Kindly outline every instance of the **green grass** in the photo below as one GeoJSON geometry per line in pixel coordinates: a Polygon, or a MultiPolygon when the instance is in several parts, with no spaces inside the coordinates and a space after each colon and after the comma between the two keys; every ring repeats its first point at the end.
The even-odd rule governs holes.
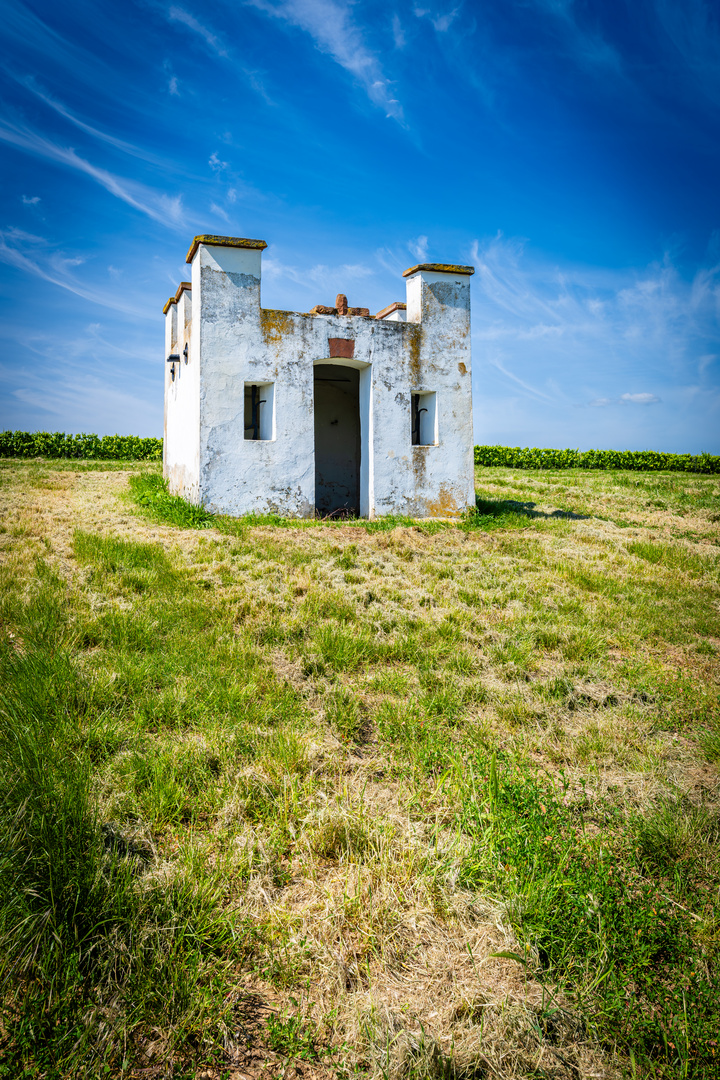
{"type": "Polygon", "coordinates": [[[150,512],[155,519],[161,522],[186,528],[209,528],[215,524],[215,516],[207,511],[203,507],[192,504],[180,497],[169,494],[166,483],[156,474],[131,476],[130,489],[137,504],[150,512]]]}
{"type": "MultiPolygon", "coordinates": [[[[334,519],[302,520],[286,518],[276,514],[248,514],[238,519],[212,513],[177,496],[169,494],[166,482],[157,474],[145,473],[130,477],[130,488],[134,502],[157,521],[186,528],[205,528],[214,527],[227,534],[242,536],[246,527],[305,528],[322,525],[327,528],[333,528],[353,526],[367,533],[388,532],[398,527],[419,527],[427,535],[433,535],[447,528],[446,523],[439,521],[417,521],[413,518],[400,515],[387,515],[372,521],[361,519],[334,519]]],[[[525,523],[525,515],[513,508],[499,503],[480,501],[476,510],[465,516],[463,527],[467,529],[473,528],[520,527],[525,523]]]]}
{"type": "Polygon", "coordinates": [[[96,467],[20,463],[2,470],[5,531],[0,541],[0,1077],[127,1076],[147,1067],[180,1076],[240,1069],[248,1041],[256,1053],[374,1077],[623,1075],[666,1080],[719,1077],[719,688],[718,479],[631,474],[481,470],[477,512],[457,524],[337,524],[214,517],[168,496],[155,471],[138,464],[131,475],[134,502],[112,500],[96,467]],[[253,1025],[253,993],[271,1007],[270,1019],[253,1025]],[[72,524],[51,512],[58,497],[73,502],[72,524]]]}
{"type": "Polygon", "coordinates": [[[713,1075],[717,1029],[717,983],[709,957],[717,947],[717,925],[711,903],[720,883],[717,858],[718,814],[662,805],[648,814],[624,817],[616,808],[563,803],[568,787],[540,781],[522,768],[501,768],[494,794],[491,785],[491,764],[485,755],[472,761],[470,782],[458,779],[461,824],[474,841],[461,869],[461,879],[474,888],[503,898],[519,937],[531,950],[544,978],[576,994],[583,1015],[600,1041],[623,1041],[636,1058],[657,1075],[713,1075]],[[707,898],[705,907],[695,904],[692,912],[675,901],[699,889],[707,898]],[[588,835],[589,823],[601,829],[588,835]]]}
{"type": "Polygon", "coordinates": [[[0,864],[0,940],[2,944],[2,1076],[59,1076],[122,1071],[125,1039],[140,1027],[166,1023],[168,1052],[197,1038],[208,1023],[223,1024],[227,1019],[209,991],[223,989],[223,972],[231,957],[243,955],[244,941],[217,903],[222,890],[207,877],[201,883],[177,881],[166,886],[147,881],[147,862],[134,852],[143,850],[101,820],[92,790],[93,760],[77,729],[95,721],[92,692],[65,651],[39,651],[21,659],[4,650],[1,661],[4,692],[0,701],[1,837],[0,864]],[[214,973],[204,961],[204,953],[224,957],[214,973]],[[108,1031],[106,1003],[113,1000],[114,1029],[108,1031]]]}

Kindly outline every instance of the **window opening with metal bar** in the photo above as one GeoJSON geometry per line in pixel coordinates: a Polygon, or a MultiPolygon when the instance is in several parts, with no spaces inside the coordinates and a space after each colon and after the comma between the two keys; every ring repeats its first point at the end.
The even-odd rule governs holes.
{"type": "Polygon", "coordinates": [[[245,383],[244,392],[244,440],[259,441],[270,440],[274,438],[274,383],[245,383]]]}
{"type": "Polygon", "coordinates": [[[412,445],[436,445],[438,441],[436,400],[436,392],[411,392],[411,437],[412,445]]]}

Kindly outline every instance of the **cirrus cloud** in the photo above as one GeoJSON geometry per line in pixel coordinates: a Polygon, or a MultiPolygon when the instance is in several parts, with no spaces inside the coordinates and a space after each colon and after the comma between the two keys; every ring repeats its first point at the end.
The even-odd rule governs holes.
{"type": "Polygon", "coordinates": [[[245,0],[249,5],[268,15],[300,29],[309,34],[318,50],[331,56],[336,63],[352,75],[363,87],[371,102],[384,110],[387,116],[403,124],[403,108],[391,89],[391,81],[385,76],[378,58],[367,46],[363,33],[351,18],[349,5],[341,4],[331,0],[245,0]]]}
{"type": "Polygon", "coordinates": [[[625,393],[621,395],[620,400],[623,403],[629,403],[642,405],[646,405],[659,403],[661,399],[653,393],[644,392],[638,393],[625,393]]]}

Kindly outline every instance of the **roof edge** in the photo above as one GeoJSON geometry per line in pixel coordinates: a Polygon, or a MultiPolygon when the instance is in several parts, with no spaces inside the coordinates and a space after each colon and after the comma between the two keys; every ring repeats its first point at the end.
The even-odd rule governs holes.
{"type": "Polygon", "coordinates": [[[467,275],[469,276],[475,274],[475,268],[471,266],[467,266],[456,264],[436,264],[418,264],[404,271],[402,276],[407,277],[420,271],[426,271],[453,274],[467,275]]]}
{"type": "Polygon", "coordinates": [[[193,241],[186,257],[186,262],[190,263],[194,257],[200,244],[211,246],[231,247],[260,250],[264,250],[267,246],[266,242],[262,240],[237,237],[222,236],[209,234],[203,234],[194,237],[193,241]]]}
{"type": "Polygon", "coordinates": [[[394,302],[382,309],[374,316],[376,320],[381,320],[386,316],[399,310],[406,310],[407,306],[406,303],[400,302],[394,302]]]}

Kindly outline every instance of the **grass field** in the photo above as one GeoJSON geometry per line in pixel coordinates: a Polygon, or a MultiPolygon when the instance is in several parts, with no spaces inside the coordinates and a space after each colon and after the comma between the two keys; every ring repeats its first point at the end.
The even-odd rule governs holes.
{"type": "Polygon", "coordinates": [[[0,1077],[369,1077],[373,1080],[471,1080],[475,1078],[720,1078],[720,783],[720,476],[478,469],[478,511],[460,523],[301,523],[272,518],[235,521],[188,508],[163,492],[156,464],[0,461],[0,1077]]]}

